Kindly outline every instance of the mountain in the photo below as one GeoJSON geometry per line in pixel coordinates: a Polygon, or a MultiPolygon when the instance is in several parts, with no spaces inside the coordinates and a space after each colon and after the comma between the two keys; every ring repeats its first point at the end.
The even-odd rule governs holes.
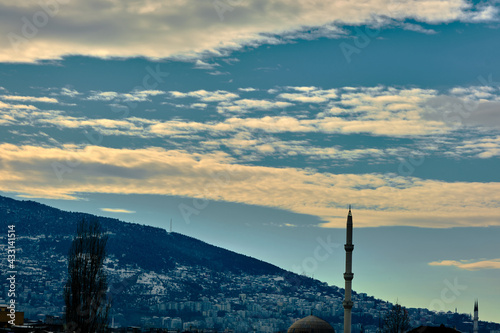
{"type": "MultiPolygon", "coordinates": [[[[67,212],[31,201],[22,201],[0,196],[0,229],[7,231],[8,225],[14,225],[16,236],[16,303],[28,319],[44,319],[45,315],[64,315],[62,291],[67,277],[67,255],[78,222],[84,219],[98,218],[104,230],[109,236],[105,266],[110,282],[108,295],[112,302],[111,315],[116,326],[139,325],[145,327],[160,327],[179,328],[192,326],[203,329],[232,329],[237,332],[257,331],[262,332],[286,331],[295,319],[308,315],[312,311],[332,324],[338,332],[342,330],[343,316],[343,289],[303,276],[295,274],[263,261],[230,251],[178,233],[169,233],[164,229],[76,212],[67,212]]],[[[376,332],[384,316],[393,305],[363,294],[352,293],[356,306],[353,310],[354,333],[363,328],[366,333],[376,332]]],[[[449,314],[436,314],[425,309],[409,309],[413,326],[437,323],[455,325],[464,332],[471,325],[469,315],[449,314]]],[[[500,325],[480,322],[480,333],[486,332],[490,329],[500,329],[500,325]]],[[[6,256],[7,238],[0,243],[0,249],[6,256]]],[[[0,292],[4,302],[8,300],[7,289],[3,288],[0,292]]],[[[4,272],[8,270],[8,261],[4,259],[0,263],[4,272]]]]}
{"type": "Polygon", "coordinates": [[[173,269],[175,263],[183,265],[195,265],[223,272],[228,271],[236,273],[243,272],[250,274],[260,274],[267,273],[278,274],[284,272],[280,268],[262,261],[214,246],[193,238],[176,233],[169,234],[163,229],[132,223],[123,222],[116,219],[95,216],[90,214],[67,212],[31,201],[20,201],[0,196],[0,216],[3,225],[14,224],[19,238],[37,238],[41,249],[53,249],[57,255],[67,256],[70,242],[76,231],[77,222],[83,219],[98,218],[105,231],[109,233],[108,254],[117,258],[119,265],[136,265],[146,270],[152,270],[159,271],[173,269]]]}
{"type": "MultiPolygon", "coordinates": [[[[222,294],[226,297],[238,297],[245,292],[275,291],[279,289],[290,292],[319,282],[286,271],[269,263],[224,249],[178,233],[169,233],[164,229],[76,212],[67,212],[32,201],[22,201],[0,196],[0,227],[6,231],[9,224],[15,226],[16,239],[19,303],[29,317],[45,314],[63,314],[62,288],[67,277],[67,256],[72,238],[76,231],[77,223],[83,219],[98,218],[104,230],[109,235],[106,265],[110,280],[110,295],[113,299],[113,312],[126,320],[126,324],[132,324],[142,316],[165,313],[175,315],[183,311],[167,311],[166,306],[169,302],[193,302],[202,299],[214,299],[222,294]],[[265,283],[266,278],[270,280],[270,284],[265,283]]],[[[7,243],[3,242],[0,246],[5,254],[7,243]]],[[[341,294],[337,287],[333,291],[339,298],[341,294]]],[[[1,261],[2,268],[6,270],[7,261],[1,261]]],[[[6,299],[6,292],[2,291],[1,296],[6,299]]]]}

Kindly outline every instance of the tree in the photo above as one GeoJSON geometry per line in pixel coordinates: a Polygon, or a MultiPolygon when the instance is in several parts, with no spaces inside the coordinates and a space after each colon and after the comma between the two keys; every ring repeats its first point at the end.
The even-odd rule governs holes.
{"type": "Polygon", "coordinates": [[[407,331],[410,327],[410,321],[408,313],[405,308],[400,305],[401,304],[396,303],[384,318],[384,324],[383,333],[403,333],[407,331]]]}
{"type": "Polygon", "coordinates": [[[64,291],[64,295],[66,307],[66,331],[88,333],[104,332],[107,326],[110,304],[107,299],[107,276],[103,266],[106,254],[105,250],[107,242],[107,237],[103,232],[97,218],[88,222],[84,219],[77,225],[77,233],[72,242],[68,259],[68,279],[64,291]]]}

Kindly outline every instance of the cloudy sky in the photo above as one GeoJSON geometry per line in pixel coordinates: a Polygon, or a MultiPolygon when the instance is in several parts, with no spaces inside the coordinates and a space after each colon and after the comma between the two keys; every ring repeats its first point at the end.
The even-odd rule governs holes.
{"type": "Polygon", "coordinates": [[[55,0],[29,1],[0,0],[0,194],[17,198],[28,198],[63,209],[82,211],[167,228],[172,218],[174,230],[342,287],[344,229],[348,205],[352,203],[355,227],[354,290],[409,306],[471,313],[475,298],[479,299],[480,319],[500,322],[498,281],[500,277],[500,32],[500,4],[495,0],[476,1],[454,0],[342,0],[330,1],[308,0],[145,0],[55,0]]]}

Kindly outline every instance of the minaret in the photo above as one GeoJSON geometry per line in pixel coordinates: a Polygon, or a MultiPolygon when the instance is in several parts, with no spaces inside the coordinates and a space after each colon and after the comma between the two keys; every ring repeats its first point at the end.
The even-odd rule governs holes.
{"type": "Polygon", "coordinates": [[[474,314],[473,329],[473,333],[477,333],[479,332],[478,323],[478,302],[476,299],[474,306],[474,314]]]}
{"type": "Polygon", "coordinates": [[[351,207],[349,204],[349,210],[347,219],[346,242],[344,247],[346,252],[346,270],[344,274],[345,284],[345,300],[343,301],[344,313],[344,333],[351,333],[351,311],[353,304],[351,300],[351,291],[353,275],[352,270],[352,252],[354,248],[352,241],[353,222],[352,221],[351,207]]]}

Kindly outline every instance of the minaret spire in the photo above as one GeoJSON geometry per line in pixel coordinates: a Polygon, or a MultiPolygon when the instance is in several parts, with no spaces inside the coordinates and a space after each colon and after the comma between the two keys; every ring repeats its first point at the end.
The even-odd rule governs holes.
{"type": "Polygon", "coordinates": [[[474,306],[474,314],[473,329],[473,333],[477,333],[479,332],[478,323],[478,300],[476,300],[474,306]]]}
{"type": "Polygon", "coordinates": [[[346,270],[344,274],[345,284],[345,300],[343,301],[344,313],[344,333],[351,333],[351,311],[353,304],[351,300],[351,291],[353,275],[352,270],[352,254],[354,247],[352,240],[353,224],[352,220],[351,205],[349,205],[349,210],[347,219],[346,238],[346,243],[344,247],[346,252],[346,270]]]}

